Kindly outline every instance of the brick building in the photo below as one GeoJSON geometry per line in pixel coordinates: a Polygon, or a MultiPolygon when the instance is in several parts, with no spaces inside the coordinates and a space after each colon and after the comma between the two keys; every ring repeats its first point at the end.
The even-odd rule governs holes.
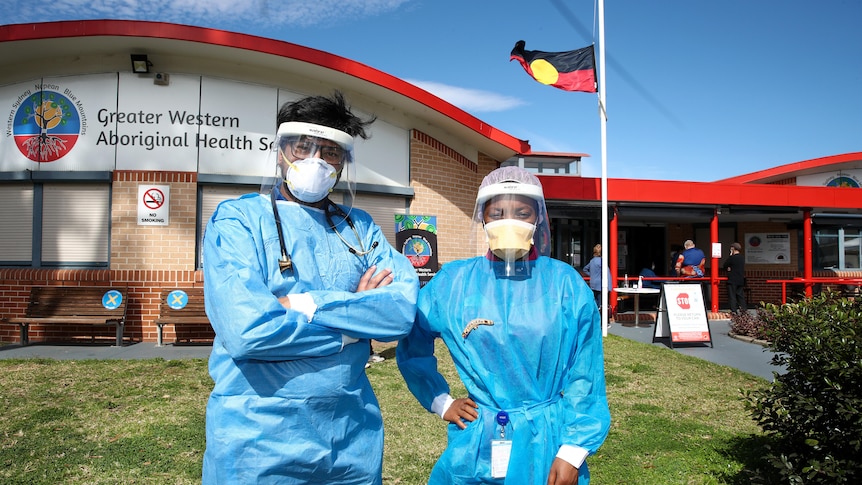
{"type": "MultiPolygon", "coordinates": [[[[532,153],[527,142],[500,131],[452,105],[404,81],[348,59],[290,43],[210,29],[153,22],[96,20],[0,26],[0,101],[7,124],[0,151],[0,319],[22,314],[32,285],[121,286],[129,289],[126,335],[134,341],[155,342],[160,290],[202,286],[201,238],[209,215],[219,201],[257,190],[267,173],[266,153],[275,131],[275,112],[284,101],[341,89],[357,113],[377,116],[370,140],[358,142],[356,151],[359,169],[354,205],[369,211],[394,244],[394,214],[436,215],[440,263],[478,254],[470,222],[476,190],[483,176],[501,164],[516,163],[538,172],[545,186],[552,223],[554,256],[579,268],[587,263],[591,246],[600,240],[599,180],[580,177],[581,154],[532,153]],[[23,129],[37,116],[43,132],[23,129]],[[40,136],[52,142],[35,150],[31,141],[40,136]]],[[[613,271],[621,277],[651,263],[666,268],[671,246],[691,237],[708,253],[716,245],[776,234],[783,242],[762,257],[784,253],[782,261],[749,261],[747,268],[754,300],[776,301],[780,289],[765,280],[803,275],[817,267],[820,273],[847,274],[862,271],[858,217],[862,206],[862,191],[829,186],[854,184],[862,155],[855,153],[794,164],[714,183],[609,180],[613,271]]],[[[90,336],[91,328],[33,327],[31,341],[90,336]]],[[[0,342],[17,341],[18,327],[0,322],[0,342]]],[[[205,328],[185,338],[210,337],[205,328]]],[[[717,306],[725,298],[716,281],[717,306]]]]}

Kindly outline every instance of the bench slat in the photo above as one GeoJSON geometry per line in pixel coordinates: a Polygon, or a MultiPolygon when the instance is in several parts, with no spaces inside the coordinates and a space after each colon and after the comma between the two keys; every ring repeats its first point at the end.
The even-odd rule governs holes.
{"type": "Polygon", "coordinates": [[[62,323],[86,325],[113,325],[121,319],[111,318],[106,319],[102,317],[92,318],[94,317],[76,316],[66,316],[64,317],[45,317],[23,318],[15,318],[8,320],[12,323],[25,324],[35,324],[44,323],[49,324],[62,323]]]}

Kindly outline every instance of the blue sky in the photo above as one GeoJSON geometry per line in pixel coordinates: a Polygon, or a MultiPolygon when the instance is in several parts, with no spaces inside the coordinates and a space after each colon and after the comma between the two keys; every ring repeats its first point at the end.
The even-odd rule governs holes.
{"type": "MultiPolygon", "coordinates": [[[[711,181],[818,157],[862,150],[862,3],[857,0],[728,0],[721,2],[682,0],[605,0],[608,175],[614,178],[711,181]]],[[[499,129],[518,138],[529,140],[534,151],[587,153],[583,166],[584,176],[601,176],[601,137],[596,94],[564,92],[534,81],[508,55],[517,40],[525,40],[527,50],[566,51],[598,42],[595,3],[581,0],[314,0],[56,0],[34,10],[31,0],[7,0],[0,24],[79,19],[138,19],[189,24],[252,34],[292,42],[349,58],[419,85],[499,129]]]]}

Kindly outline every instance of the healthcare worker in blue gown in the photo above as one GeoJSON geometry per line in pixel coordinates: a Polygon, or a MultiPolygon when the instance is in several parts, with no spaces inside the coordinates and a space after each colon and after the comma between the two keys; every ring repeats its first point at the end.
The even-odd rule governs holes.
{"type": "Polygon", "coordinates": [[[448,445],[431,472],[430,484],[506,483],[514,485],[587,484],[590,477],[585,458],[596,451],[608,435],[610,417],[605,388],[600,317],[591,291],[577,271],[566,263],[548,257],[549,227],[541,185],[537,177],[518,167],[502,167],[485,176],[478,192],[473,220],[483,224],[490,251],[484,256],[448,263],[420,290],[416,323],[410,334],[399,342],[396,353],[398,365],[412,393],[425,408],[448,421],[448,445]],[[433,345],[438,337],[445,343],[469,396],[452,399],[449,385],[438,371],[433,345]]]}
{"type": "Polygon", "coordinates": [[[353,163],[353,139],[365,135],[366,121],[352,114],[339,92],[332,97],[313,96],[285,104],[279,111],[273,170],[277,164],[279,176],[269,190],[220,203],[206,227],[203,258],[206,311],[216,334],[208,367],[215,384],[206,409],[206,447],[203,466],[203,484],[382,484],[383,429],[380,408],[365,373],[371,340],[394,341],[406,335],[414,322],[419,279],[409,261],[392,247],[367,212],[331,202],[328,195],[339,177],[344,184],[353,163]]]}

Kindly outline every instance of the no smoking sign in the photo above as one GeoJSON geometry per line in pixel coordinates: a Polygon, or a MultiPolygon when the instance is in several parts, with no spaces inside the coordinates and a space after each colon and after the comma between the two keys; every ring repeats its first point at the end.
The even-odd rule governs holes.
{"type": "Polygon", "coordinates": [[[162,185],[139,185],[138,190],[138,208],[137,212],[138,220],[138,225],[169,225],[169,204],[170,186],[162,185]]]}

